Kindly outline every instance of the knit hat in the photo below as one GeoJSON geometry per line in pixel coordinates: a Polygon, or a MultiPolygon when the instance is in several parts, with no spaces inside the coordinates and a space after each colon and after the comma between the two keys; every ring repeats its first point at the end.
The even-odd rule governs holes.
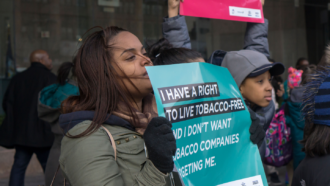
{"type": "Polygon", "coordinates": [[[290,89],[294,89],[292,88],[297,87],[300,85],[302,79],[302,75],[303,71],[302,70],[298,70],[292,67],[291,66],[288,70],[289,75],[288,76],[288,85],[290,89]]]}
{"type": "Polygon", "coordinates": [[[311,75],[311,81],[306,84],[304,93],[303,98],[303,107],[302,111],[304,116],[306,120],[315,124],[324,125],[330,126],[330,66],[319,71],[315,74],[311,75]]]}
{"type": "Polygon", "coordinates": [[[284,72],[285,68],[282,63],[270,63],[265,55],[259,52],[250,50],[241,50],[239,51],[232,51],[226,53],[222,62],[221,66],[227,68],[233,77],[238,87],[239,87],[244,80],[248,77],[255,77],[264,73],[268,71],[270,72],[271,76],[275,76],[280,75],[284,72]]]}

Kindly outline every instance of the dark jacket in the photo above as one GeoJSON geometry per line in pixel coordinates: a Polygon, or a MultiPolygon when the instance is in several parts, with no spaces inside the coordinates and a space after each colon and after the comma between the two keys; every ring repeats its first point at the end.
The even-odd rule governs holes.
{"type": "Polygon", "coordinates": [[[318,157],[310,157],[306,156],[304,160],[300,163],[297,169],[295,170],[292,183],[292,186],[330,186],[330,155],[326,155],[328,156],[318,157]]]}
{"type": "Polygon", "coordinates": [[[304,131],[305,121],[302,116],[301,111],[301,105],[303,101],[302,98],[304,90],[304,87],[300,86],[302,87],[296,87],[292,89],[291,94],[286,104],[286,108],[285,112],[286,118],[286,124],[290,127],[291,131],[291,135],[293,143],[293,155],[294,169],[296,169],[300,162],[305,158],[305,154],[302,150],[303,146],[298,142],[303,139],[304,131]]]}
{"type": "MultiPolygon", "coordinates": [[[[115,160],[115,154],[114,149],[104,129],[100,128],[89,136],[78,138],[69,138],[65,136],[62,141],[60,161],[61,170],[72,186],[106,185],[111,186],[136,185],[152,186],[156,185],[163,186],[171,186],[173,180],[176,186],[182,185],[178,172],[173,172],[170,174],[164,174],[158,170],[146,156],[143,136],[135,131],[133,126],[127,121],[117,116],[111,115],[102,125],[109,130],[115,140],[117,151],[117,159],[115,160]]],[[[94,115],[94,111],[79,111],[60,116],[60,125],[66,134],[77,135],[85,131],[91,124],[94,115]]]]}
{"type": "Polygon", "coordinates": [[[3,146],[7,148],[12,148],[16,145],[31,147],[50,147],[53,142],[54,136],[51,131],[49,124],[39,119],[37,110],[38,98],[39,92],[45,87],[56,82],[56,77],[50,70],[40,63],[35,62],[26,70],[16,75],[11,79],[3,100],[3,106],[6,116],[0,128],[0,146],[3,146]]]}

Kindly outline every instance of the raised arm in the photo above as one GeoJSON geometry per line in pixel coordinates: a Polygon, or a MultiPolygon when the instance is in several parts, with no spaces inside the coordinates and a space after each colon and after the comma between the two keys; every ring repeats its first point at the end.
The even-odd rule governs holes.
{"type": "MultiPolygon", "coordinates": [[[[264,23],[247,23],[247,26],[245,34],[244,45],[244,49],[257,51],[264,54],[265,56],[269,57],[270,55],[269,51],[268,34],[268,21],[266,18],[264,23]]],[[[261,0],[262,4],[264,4],[264,0],[261,0]]]]}
{"type": "Polygon", "coordinates": [[[180,16],[179,13],[179,9],[180,1],[183,2],[183,0],[168,0],[168,17],[165,17],[164,20],[162,27],[163,37],[169,41],[174,47],[179,48],[184,47],[182,48],[187,48],[191,49],[191,44],[188,30],[186,22],[184,16],[180,16]]]}

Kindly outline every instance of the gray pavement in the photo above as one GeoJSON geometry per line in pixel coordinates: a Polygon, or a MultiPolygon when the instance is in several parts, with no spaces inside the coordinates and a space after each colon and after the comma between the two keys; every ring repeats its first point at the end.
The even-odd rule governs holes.
{"type": "MultiPolygon", "coordinates": [[[[44,180],[44,176],[43,174],[39,174],[37,175],[30,175],[25,177],[25,186],[43,186],[45,185],[44,180]]],[[[0,186],[8,186],[9,180],[9,178],[0,178],[0,186]]]]}

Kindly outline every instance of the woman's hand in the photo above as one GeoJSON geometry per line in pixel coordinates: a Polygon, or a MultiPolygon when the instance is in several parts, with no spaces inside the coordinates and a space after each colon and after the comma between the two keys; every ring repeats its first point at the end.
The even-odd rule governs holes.
{"type": "Polygon", "coordinates": [[[148,152],[149,158],[158,170],[166,174],[173,171],[174,165],[173,158],[171,158],[175,155],[176,149],[176,141],[172,129],[172,125],[166,118],[162,117],[156,117],[151,120],[143,136],[144,138],[146,147],[148,152]]]}
{"type": "Polygon", "coordinates": [[[254,112],[249,108],[250,115],[252,122],[252,123],[249,130],[250,134],[251,134],[250,139],[251,140],[253,144],[257,144],[259,149],[260,145],[261,146],[265,137],[265,131],[264,131],[262,126],[260,125],[260,121],[258,117],[257,117],[255,112],[254,112]]]}
{"type": "Polygon", "coordinates": [[[184,2],[184,0],[168,0],[168,14],[169,18],[177,16],[179,13],[179,8],[180,2],[184,2]]]}

